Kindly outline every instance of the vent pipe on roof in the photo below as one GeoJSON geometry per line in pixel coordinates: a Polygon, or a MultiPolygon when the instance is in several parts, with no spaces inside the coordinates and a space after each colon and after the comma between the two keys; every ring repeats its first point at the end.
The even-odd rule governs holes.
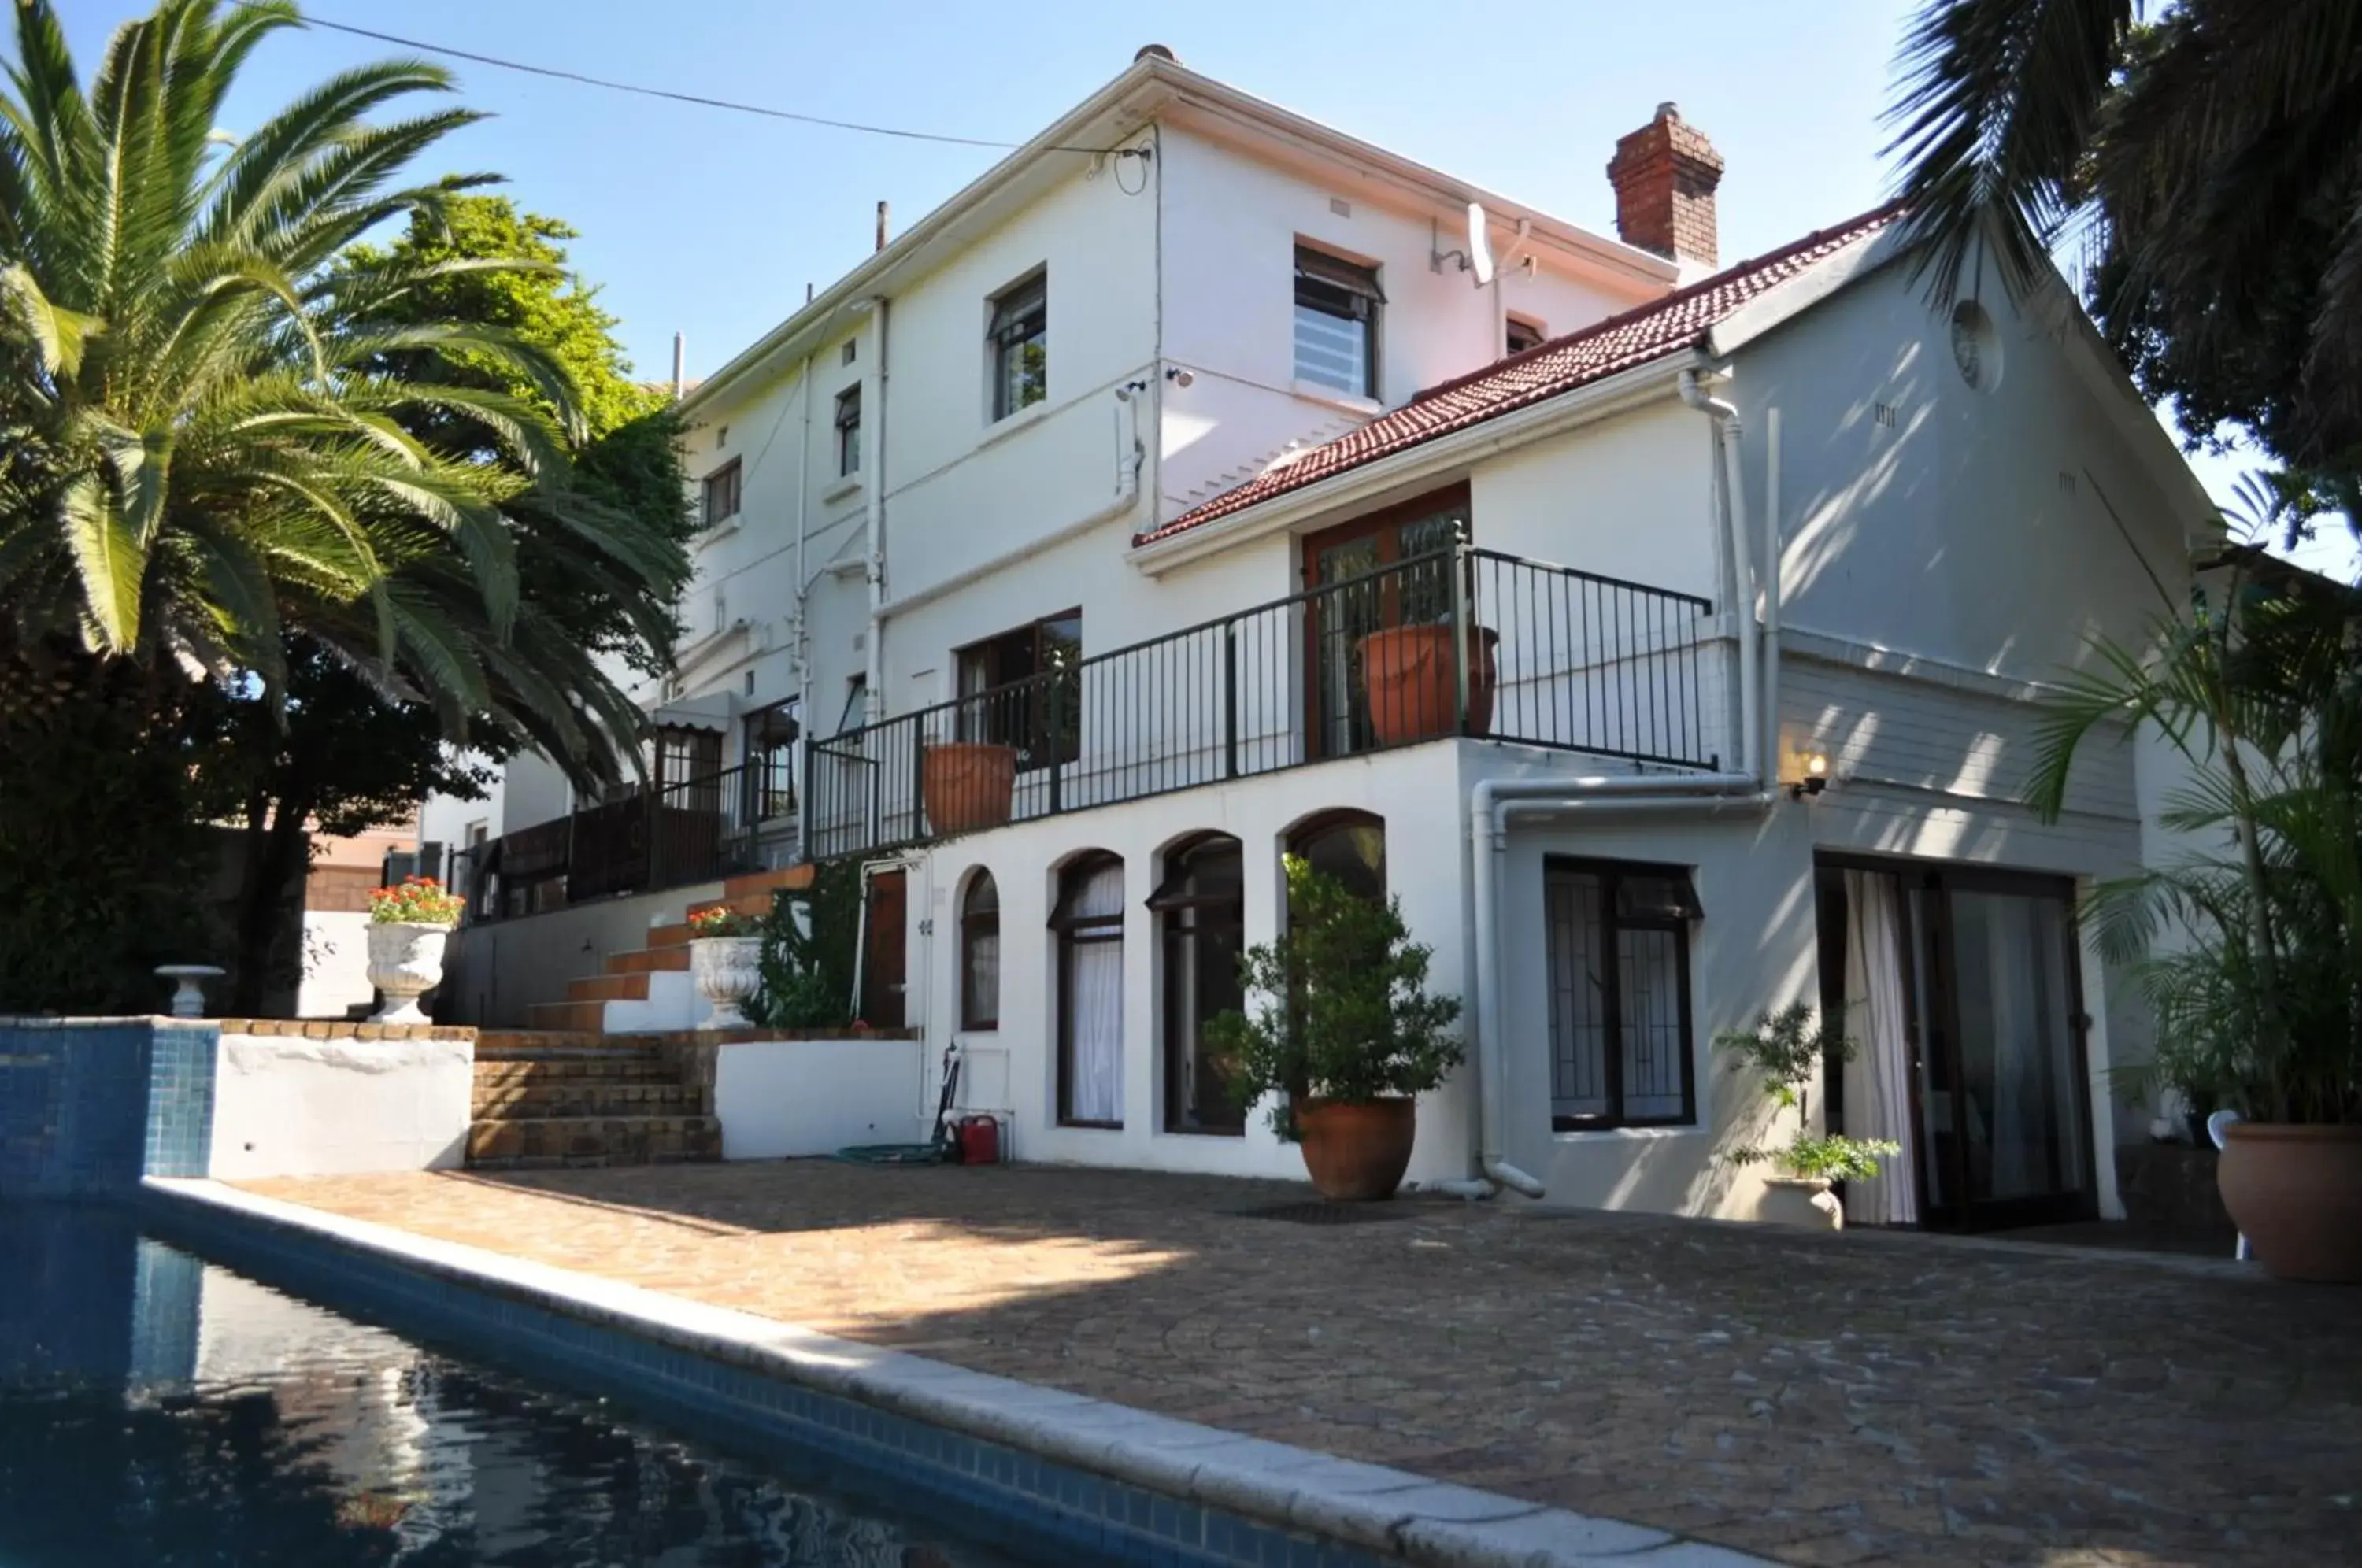
{"type": "Polygon", "coordinates": [[[887,246],[889,239],[889,203],[882,198],[877,204],[876,214],[875,249],[881,252],[887,246]]]}
{"type": "Polygon", "coordinates": [[[685,334],[677,330],[673,337],[672,376],[672,396],[677,403],[684,393],[685,372],[685,334]]]}

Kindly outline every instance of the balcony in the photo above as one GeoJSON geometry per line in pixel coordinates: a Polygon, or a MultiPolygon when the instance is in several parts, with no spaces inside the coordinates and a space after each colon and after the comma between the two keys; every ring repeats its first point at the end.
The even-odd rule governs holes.
{"type": "Polygon", "coordinates": [[[767,756],[748,763],[654,788],[634,787],[613,800],[502,836],[473,850],[458,850],[451,881],[469,894],[471,922],[479,923],[570,906],[590,900],[699,884],[760,868],[762,843],[786,834],[796,806],[791,767],[783,756],[767,756]]]}
{"type": "Polygon", "coordinates": [[[1707,600],[1459,544],[1151,640],[832,736],[807,748],[807,853],[815,860],[866,854],[973,831],[1453,736],[1480,737],[1643,764],[1716,767],[1711,605],[1707,600]]]}

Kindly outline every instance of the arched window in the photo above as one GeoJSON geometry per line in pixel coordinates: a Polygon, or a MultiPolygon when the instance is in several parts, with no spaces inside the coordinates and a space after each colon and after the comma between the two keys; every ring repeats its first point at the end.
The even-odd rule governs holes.
{"type": "Polygon", "coordinates": [[[960,914],[960,942],[961,1028],[969,1031],[997,1031],[1000,963],[999,918],[997,887],[990,872],[979,869],[971,880],[962,900],[960,914]]]}
{"type": "Polygon", "coordinates": [[[1059,897],[1049,923],[1057,935],[1059,957],[1058,1116],[1064,1125],[1120,1128],[1123,1123],[1122,1089],[1124,867],[1120,856],[1092,851],[1071,861],[1060,874],[1059,897]]]}
{"type": "Polygon", "coordinates": [[[1244,944],[1242,856],[1240,840],[1226,834],[1208,833],[1167,853],[1164,879],[1148,902],[1157,913],[1163,947],[1162,1043],[1165,1091],[1164,1125],[1169,1132],[1242,1133],[1245,1110],[1228,1081],[1228,1062],[1209,1050],[1203,1034],[1209,1020],[1245,1004],[1236,965],[1244,944]]]}
{"type": "Polygon", "coordinates": [[[1287,853],[1306,859],[1314,869],[1334,878],[1357,895],[1378,901],[1386,897],[1385,820],[1363,811],[1338,810],[1308,819],[1289,832],[1287,853]]]}

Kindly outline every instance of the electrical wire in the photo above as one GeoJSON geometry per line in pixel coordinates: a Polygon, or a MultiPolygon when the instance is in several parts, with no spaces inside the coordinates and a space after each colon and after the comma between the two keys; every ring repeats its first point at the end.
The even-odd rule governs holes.
{"type": "MultiPolygon", "coordinates": [[[[421,40],[304,14],[299,23],[432,54],[528,74],[637,95],[856,133],[940,144],[1010,150],[1025,147],[1025,143],[923,131],[852,121],[627,83],[421,40]]],[[[1045,149],[1100,156],[1147,160],[1151,155],[1147,148],[1053,145],[1045,149]]],[[[259,8],[249,0],[236,0],[244,8],[259,8]]]]}

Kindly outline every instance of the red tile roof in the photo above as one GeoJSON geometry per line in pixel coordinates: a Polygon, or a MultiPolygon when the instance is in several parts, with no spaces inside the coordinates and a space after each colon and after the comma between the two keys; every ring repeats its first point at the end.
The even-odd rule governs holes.
{"type": "Polygon", "coordinates": [[[1892,205],[1805,237],[1782,249],[1750,259],[1664,297],[1424,391],[1408,403],[1136,536],[1135,545],[1152,543],[1461,429],[1464,429],[1701,343],[1708,330],[1749,302],[1893,222],[1898,210],[1892,205]]]}

